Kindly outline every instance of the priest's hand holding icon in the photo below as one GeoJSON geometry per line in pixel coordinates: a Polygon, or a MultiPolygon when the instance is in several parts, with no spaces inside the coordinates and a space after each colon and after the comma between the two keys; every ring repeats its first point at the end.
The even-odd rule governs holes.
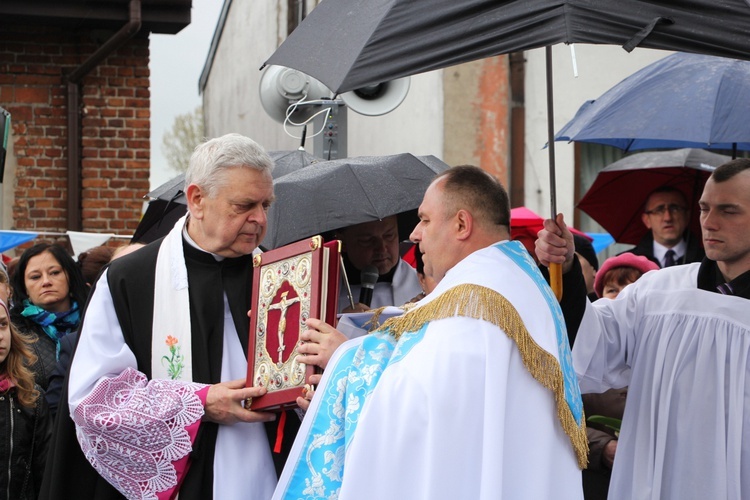
{"type": "Polygon", "coordinates": [[[307,329],[300,333],[300,344],[296,350],[301,354],[299,361],[306,364],[311,364],[324,369],[336,349],[348,339],[344,334],[337,330],[332,326],[320,320],[311,318],[306,321],[307,329]]]}
{"type": "Polygon", "coordinates": [[[245,379],[239,379],[212,385],[209,389],[206,398],[203,420],[226,425],[230,425],[239,422],[266,422],[276,420],[276,415],[272,413],[251,411],[243,406],[243,402],[249,398],[255,398],[263,395],[268,391],[263,387],[245,387],[245,379]]]}

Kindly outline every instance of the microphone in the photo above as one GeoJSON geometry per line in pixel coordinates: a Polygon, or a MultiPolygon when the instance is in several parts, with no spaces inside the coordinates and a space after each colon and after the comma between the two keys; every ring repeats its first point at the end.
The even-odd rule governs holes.
{"type": "Polygon", "coordinates": [[[369,306],[371,305],[374,288],[379,277],[379,273],[377,267],[373,265],[369,265],[362,270],[360,275],[361,283],[359,302],[369,306]]]}

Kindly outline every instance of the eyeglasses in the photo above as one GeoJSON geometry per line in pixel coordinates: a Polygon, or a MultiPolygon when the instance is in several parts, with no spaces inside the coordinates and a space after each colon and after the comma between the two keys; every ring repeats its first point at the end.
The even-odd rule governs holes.
{"type": "Polygon", "coordinates": [[[650,210],[646,210],[645,213],[649,215],[654,215],[663,216],[668,210],[671,215],[681,214],[687,211],[686,207],[674,204],[670,204],[668,205],[662,204],[650,210]]]}

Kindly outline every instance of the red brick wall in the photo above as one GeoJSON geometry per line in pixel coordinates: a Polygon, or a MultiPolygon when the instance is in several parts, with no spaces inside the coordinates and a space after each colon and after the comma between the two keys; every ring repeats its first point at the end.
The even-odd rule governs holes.
{"type": "MultiPolygon", "coordinates": [[[[29,26],[17,26],[9,30],[4,29],[0,40],[0,105],[10,112],[17,168],[15,179],[5,175],[4,183],[13,183],[15,198],[12,210],[14,229],[61,232],[67,229],[67,175],[68,168],[67,135],[67,87],[64,76],[84,62],[110,34],[94,42],[89,32],[29,26]]],[[[83,231],[131,234],[138,224],[144,196],[149,189],[150,142],[149,42],[147,36],[139,34],[101,62],[80,82],[83,114],[81,122],[82,194],[82,211],[83,231]]]]}

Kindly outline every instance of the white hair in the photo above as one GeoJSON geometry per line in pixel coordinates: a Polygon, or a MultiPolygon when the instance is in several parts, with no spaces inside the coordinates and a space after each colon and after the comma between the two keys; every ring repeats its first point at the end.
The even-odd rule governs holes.
{"type": "Polygon", "coordinates": [[[251,168],[271,175],[274,166],[274,162],[261,146],[251,139],[236,133],[232,133],[212,139],[198,145],[192,154],[185,177],[185,191],[189,185],[196,184],[206,191],[207,196],[212,197],[221,184],[224,171],[233,168],[251,168]]]}

